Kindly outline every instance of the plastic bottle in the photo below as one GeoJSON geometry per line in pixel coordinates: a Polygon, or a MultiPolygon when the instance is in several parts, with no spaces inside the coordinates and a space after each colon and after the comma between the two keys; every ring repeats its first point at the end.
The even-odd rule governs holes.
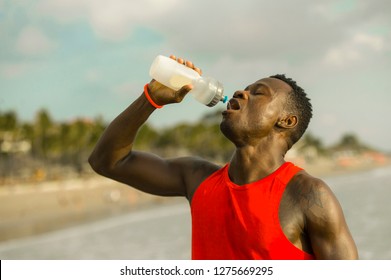
{"type": "Polygon", "coordinates": [[[149,73],[152,78],[164,85],[174,90],[178,90],[185,85],[192,84],[193,88],[190,92],[196,100],[210,107],[215,106],[219,101],[226,102],[228,97],[223,95],[223,86],[220,82],[213,78],[205,77],[200,76],[198,72],[166,56],[158,55],[153,62],[150,68],[150,72],[149,73]]]}

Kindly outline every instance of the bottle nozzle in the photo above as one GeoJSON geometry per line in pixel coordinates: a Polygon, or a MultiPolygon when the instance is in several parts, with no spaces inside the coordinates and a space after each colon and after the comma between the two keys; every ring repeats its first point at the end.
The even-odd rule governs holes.
{"type": "Polygon", "coordinates": [[[228,96],[223,96],[221,100],[221,102],[226,103],[228,100],[228,96]]]}

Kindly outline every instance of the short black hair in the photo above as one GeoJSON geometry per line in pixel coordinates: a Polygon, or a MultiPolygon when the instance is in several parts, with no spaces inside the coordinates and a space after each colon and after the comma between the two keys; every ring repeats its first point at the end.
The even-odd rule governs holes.
{"type": "Polygon", "coordinates": [[[287,105],[285,109],[288,113],[292,113],[298,117],[298,123],[296,127],[290,135],[290,139],[289,148],[300,139],[306,130],[312,117],[312,106],[308,97],[304,90],[292,79],[285,76],[285,74],[277,74],[269,77],[271,78],[275,78],[285,82],[292,87],[292,91],[288,93],[287,105]]]}

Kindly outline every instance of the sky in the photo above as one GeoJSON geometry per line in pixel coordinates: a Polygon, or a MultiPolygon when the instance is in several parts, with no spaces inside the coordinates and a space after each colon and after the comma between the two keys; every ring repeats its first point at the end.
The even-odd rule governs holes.
{"type": "MultiPolygon", "coordinates": [[[[101,115],[108,123],[142,93],[143,87],[149,80],[149,68],[155,56],[174,54],[192,61],[203,70],[203,75],[213,77],[222,83],[228,96],[261,78],[282,72],[297,81],[306,91],[313,104],[314,115],[308,130],[328,145],[335,143],[346,133],[354,133],[365,143],[386,151],[391,151],[391,126],[389,122],[391,99],[391,0],[338,0],[322,1],[300,0],[243,0],[239,1],[203,0],[0,0],[0,112],[14,110],[21,120],[33,120],[38,110],[46,108],[54,120],[65,121],[77,118],[95,118],[101,115]]],[[[156,127],[172,126],[180,122],[195,122],[205,114],[226,107],[222,103],[213,108],[200,104],[189,96],[180,104],[166,106],[152,115],[148,123],[156,127]]]]}

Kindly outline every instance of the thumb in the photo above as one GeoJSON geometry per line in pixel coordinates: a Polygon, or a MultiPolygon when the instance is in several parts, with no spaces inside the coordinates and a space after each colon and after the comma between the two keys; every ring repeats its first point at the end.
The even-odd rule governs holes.
{"type": "Polygon", "coordinates": [[[186,85],[179,89],[176,93],[176,98],[178,102],[181,102],[187,94],[187,93],[193,89],[193,85],[189,84],[190,85],[186,85]]]}

